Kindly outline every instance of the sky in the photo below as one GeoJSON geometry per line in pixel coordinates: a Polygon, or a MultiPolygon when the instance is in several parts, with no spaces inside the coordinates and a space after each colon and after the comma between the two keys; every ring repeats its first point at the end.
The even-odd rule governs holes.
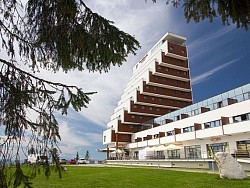
{"type": "Polygon", "coordinates": [[[166,32],[172,32],[187,38],[186,44],[188,51],[193,97],[193,101],[197,102],[250,82],[250,78],[249,74],[250,70],[250,32],[243,29],[237,29],[234,24],[229,25],[223,25],[220,18],[216,18],[212,23],[207,20],[196,23],[192,21],[186,22],[182,8],[175,8],[170,5],[166,5],[164,0],[153,3],[149,0],[146,4],[145,0],[118,0],[114,1],[106,0],[84,0],[85,4],[93,11],[114,22],[114,25],[125,32],[135,37],[140,43],[141,47],[137,52],[136,56],[130,55],[121,67],[112,67],[108,73],[90,73],[86,71],[81,72],[77,71],[70,71],[66,74],[60,72],[54,75],[50,72],[42,71],[36,75],[53,81],[60,82],[81,87],[85,91],[95,91],[98,93],[90,96],[91,100],[88,108],[84,108],[79,112],[69,109],[68,116],[62,116],[59,112],[56,116],[60,126],[60,130],[61,140],[59,144],[61,151],[61,158],[71,159],[75,157],[78,151],[80,157],[84,157],[88,149],[91,159],[101,160],[106,158],[106,154],[97,152],[98,149],[107,147],[102,144],[102,133],[105,129],[115,108],[132,74],[132,68],[153,46],[166,32]]]}

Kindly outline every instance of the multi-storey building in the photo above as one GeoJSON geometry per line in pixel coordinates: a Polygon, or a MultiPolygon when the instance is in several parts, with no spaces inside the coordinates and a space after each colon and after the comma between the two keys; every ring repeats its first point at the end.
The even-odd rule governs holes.
{"type": "Polygon", "coordinates": [[[250,87],[250,83],[245,85],[191,105],[175,111],[156,118],[151,122],[151,128],[135,133],[131,135],[131,143],[124,145],[123,153],[119,154],[120,160],[108,160],[108,163],[115,164],[144,165],[171,167],[183,167],[198,168],[215,169],[216,167],[212,158],[213,154],[220,151],[229,153],[236,158],[242,165],[244,169],[250,171],[250,87]],[[160,125],[154,128],[154,124],[160,125]]]}
{"type": "Polygon", "coordinates": [[[146,165],[173,167],[205,168],[214,169],[216,166],[212,157],[215,152],[222,151],[227,152],[236,157],[246,170],[250,170],[250,83],[194,104],[192,104],[192,98],[188,63],[187,50],[183,44],[186,38],[171,33],[167,33],[135,66],[133,70],[133,74],[112,116],[107,128],[103,135],[104,139],[103,143],[107,145],[107,159],[117,159],[115,160],[107,160],[107,162],[113,164],[146,165]],[[110,154],[108,150],[113,150],[110,154]]]}
{"type": "MultiPolygon", "coordinates": [[[[184,43],[187,38],[171,33],[166,33],[153,47],[133,68],[133,74],[122,95],[117,107],[111,116],[111,120],[108,124],[103,136],[104,142],[107,146],[107,156],[109,156],[109,148],[122,148],[133,140],[132,135],[137,132],[151,128],[151,123],[153,119],[192,104],[192,93],[190,83],[190,78],[187,49],[184,43]]],[[[151,139],[152,135],[148,135],[146,139],[151,139]]],[[[153,124],[154,128],[160,124],[153,124]]],[[[135,140],[140,142],[142,138],[135,140]]]]}

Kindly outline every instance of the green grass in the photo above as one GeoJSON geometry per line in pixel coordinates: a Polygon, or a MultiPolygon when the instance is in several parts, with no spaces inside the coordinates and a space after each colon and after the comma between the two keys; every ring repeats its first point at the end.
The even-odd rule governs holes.
{"type": "Polygon", "coordinates": [[[218,174],[197,173],[193,172],[182,172],[170,170],[153,168],[134,168],[112,167],[95,167],[69,166],[67,172],[63,173],[63,178],[59,180],[58,174],[52,173],[48,180],[42,173],[38,174],[36,178],[32,180],[33,186],[35,188],[87,188],[85,187],[92,188],[124,188],[154,188],[158,187],[187,188],[212,188],[216,187],[223,188],[243,188],[250,187],[250,179],[244,180],[236,180],[220,179],[218,174]]]}

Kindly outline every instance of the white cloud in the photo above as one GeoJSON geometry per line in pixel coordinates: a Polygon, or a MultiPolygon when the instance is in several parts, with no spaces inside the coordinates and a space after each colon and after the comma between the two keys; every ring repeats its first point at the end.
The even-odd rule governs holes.
{"type": "Polygon", "coordinates": [[[92,145],[90,141],[86,139],[84,139],[80,136],[75,133],[74,129],[65,122],[62,122],[60,125],[59,133],[61,137],[60,145],[64,146],[65,147],[61,148],[63,152],[71,150],[71,151],[75,151],[75,149],[73,148],[80,146],[88,146],[92,145]]]}
{"type": "Polygon", "coordinates": [[[217,72],[222,70],[223,69],[224,69],[234,63],[240,60],[242,58],[236,58],[238,59],[234,59],[226,63],[221,65],[206,72],[200,75],[193,77],[191,80],[192,85],[195,85],[200,83],[203,82],[208,79],[214,74],[217,72]]]}
{"type": "Polygon", "coordinates": [[[96,133],[86,132],[78,131],[79,134],[84,135],[84,137],[85,137],[91,142],[97,142],[101,143],[102,141],[102,133],[100,134],[96,133]]]}

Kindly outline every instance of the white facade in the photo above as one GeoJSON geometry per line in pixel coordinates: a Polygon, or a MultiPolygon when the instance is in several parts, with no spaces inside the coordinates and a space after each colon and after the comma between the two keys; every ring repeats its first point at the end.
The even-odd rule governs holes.
{"type": "Polygon", "coordinates": [[[152,48],[133,68],[133,73],[116,108],[115,108],[110,120],[107,125],[107,129],[103,133],[103,144],[107,145],[107,148],[114,148],[118,149],[118,145],[131,143],[130,135],[132,135],[135,130],[128,130],[127,126],[139,126],[142,121],[150,120],[168,112],[179,109],[182,107],[192,103],[192,98],[188,61],[187,50],[183,43],[186,41],[186,38],[172,33],[166,33],[152,48]],[[151,99],[155,97],[155,101],[160,99],[161,101],[165,100],[165,103],[171,100],[175,102],[166,104],[158,102],[150,102],[142,98],[146,96],[151,99]],[[148,89],[153,86],[155,90],[148,89]],[[136,111],[133,106],[138,106],[136,111]],[[177,93],[182,93],[182,95],[178,95],[177,93]],[[167,57],[170,60],[166,60],[167,57]],[[166,72],[165,69],[169,69],[166,72]],[[147,110],[155,108],[153,110],[147,110]]]}
{"type": "MultiPolygon", "coordinates": [[[[244,157],[250,157],[250,99],[250,84],[240,87],[217,96],[200,102],[155,119],[155,123],[161,123],[162,125],[153,128],[138,132],[133,134],[132,139],[132,143],[126,145],[126,148],[134,153],[139,152],[136,157],[143,158],[153,153],[149,154],[143,150],[143,148],[163,145],[166,146],[172,144],[174,144],[182,147],[178,152],[178,158],[209,158],[208,145],[212,147],[218,145],[217,147],[224,146],[220,148],[231,153],[231,154],[238,155],[244,154],[244,157]],[[187,113],[190,117],[182,119],[176,120],[179,114],[187,113]],[[209,111],[201,113],[201,107],[211,107],[209,111]],[[189,156],[186,154],[190,152],[188,147],[191,147],[192,152],[195,152],[194,156],[189,156]],[[161,122],[166,119],[172,119],[173,122],[165,124],[161,122]],[[135,142],[136,138],[144,138],[139,142],[135,142]],[[152,139],[147,139],[147,135],[153,135],[152,139]],[[159,133],[164,131],[164,136],[160,137],[159,133]],[[202,106],[199,104],[206,104],[206,106],[202,106]],[[196,111],[198,114],[191,114],[196,111]],[[172,132],[174,135],[167,135],[172,132]],[[195,150],[193,146],[198,146],[195,150]],[[234,101],[232,105],[230,101],[234,101]],[[223,103],[223,107],[219,105],[223,103]]],[[[161,153],[165,158],[169,158],[169,151],[166,150],[161,153]]]]}

